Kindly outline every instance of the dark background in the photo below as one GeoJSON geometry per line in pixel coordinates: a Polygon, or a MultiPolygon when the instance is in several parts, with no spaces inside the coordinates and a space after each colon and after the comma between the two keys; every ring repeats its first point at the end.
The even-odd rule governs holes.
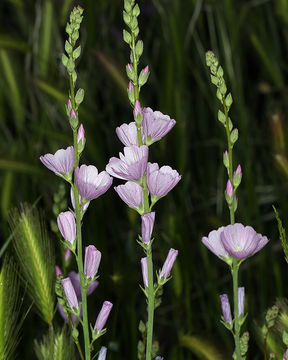
{"type": "MultiPolygon", "coordinates": [[[[257,232],[267,235],[271,241],[262,252],[245,262],[240,271],[240,284],[246,288],[248,319],[246,325],[251,335],[249,359],[263,359],[262,348],[258,346],[255,321],[262,323],[265,309],[273,305],[277,298],[287,296],[287,269],[282,252],[272,205],[277,207],[284,222],[288,217],[287,189],[288,165],[286,142],[287,127],[288,1],[190,0],[139,1],[141,12],[139,19],[140,37],[145,43],[140,68],[149,64],[151,74],[148,82],[141,90],[142,104],[176,118],[177,125],[163,140],[151,146],[150,161],[170,165],[182,174],[182,180],[172,192],[155,206],[156,214],[154,253],[154,268],[160,268],[170,247],[178,249],[179,255],[173,271],[173,278],[165,287],[162,306],[156,311],[155,338],[160,342],[160,353],[167,359],[177,360],[204,359],[203,348],[216,359],[215,347],[221,359],[230,359],[233,346],[230,334],[220,323],[219,295],[225,292],[231,295],[231,280],[228,267],[201,244],[201,237],[230,220],[224,197],[227,175],[222,163],[222,154],[226,147],[225,131],[217,119],[218,104],[205,62],[205,52],[212,48],[223,67],[228,88],[232,93],[234,101],[230,114],[234,125],[239,129],[239,139],[234,148],[234,168],[240,163],[243,170],[243,180],[238,192],[239,200],[236,221],[253,226],[257,232]]],[[[82,162],[104,169],[111,156],[116,156],[122,147],[115,134],[116,126],[134,120],[126,92],[128,82],[124,71],[129,58],[128,46],[123,42],[122,1],[114,0],[58,1],[0,0],[0,184],[1,246],[10,234],[8,223],[9,210],[23,202],[32,202],[41,197],[37,206],[45,210],[48,227],[52,218],[53,194],[58,190],[61,180],[46,169],[39,161],[39,156],[71,145],[72,137],[64,106],[68,95],[68,81],[61,59],[65,38],[65,25],[72,7],[78,4],[84,8],[84,19],[80,31],[82,51],[78,67],[78,85],[85,89],[85,99],[80,111],[80,118],[85,126],[87,142],[82,162]]],[[[93,323],[103,300],[110,299],[115,305],[108,323],[108,333],[98,342],[110,347],[108,359],[137,359],[138,321],[146,318],[145,302],[138,284],[142,282],[140,267],[141,250],[135,240],[140,228],[140,217],[126,207],[112,189],[92,203],[84,220],[84,237],[86,244],[93,243],[103,254],[100,272],[100,285],[89,299],[90,315],[93,323]]],[[[33,359],[33,338],[39,339],[48,329],[32,310],[25,321],[21,348],[21,359],[33,359]]],[[[59,253],[57,236],[51,231],[51,239],[59,253]]],[[[55,321],[60,325],[62,319],[56,315],[55,321]]]]}

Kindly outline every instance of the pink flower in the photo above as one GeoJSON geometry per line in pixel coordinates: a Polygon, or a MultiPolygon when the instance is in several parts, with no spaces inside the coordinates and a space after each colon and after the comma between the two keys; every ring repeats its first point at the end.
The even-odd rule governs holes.
{"type": "Polygon", "coordinates": [[[146,244],[150,242],[151,236],[153,229],[155,218],[155,212],[150,212],[152,213],[148,213],[141,216],[142,223],[141,228],[142,226],[142,239],[143,243],[147,243],[146,244]]]}
{"type": "Polygon", "coordinates": [[[144,174],[146,170],[148,158],[148,147],[144,145],[139,147],[137,146],[124,147],[124,156],[121,152],[119,155],[120,159],[118,158],[112,157],[109,161],[108,165],[106,167],[106,171],[111,175],[117,178],[128,180],[137,180],[141,179],[144,174]]]}
{"type": "MultiPolygon", "coordinates": [[[[137,145],[138,147],[138,139],[136,123],[135,122],[131,122],[128,124],[125,123],[121,125],[122,126],[116,128],[116,133],[120,141],[126,146],[130,146],[137,145]]],[[[142,139],[144,143],[144,138],[142,135],[142,139]]]]}
{"type": "Polygon", "coordinates": [[[241,223],[237,223],[233,225],[229,225],[225,227],[220,227],[217,231],[214,230],[209,233],[208,238],[203,236],[202,240],[203,244],[211,251],[221,259],[229,264],[231,261],[230,255],[231,256],[239,260],[244,259],[248,257],[253,255],[262,249],[269,241],[267,237],[257,233],[252,227],[248,226],[244,227],[241,223]]]}
{"type": "Polygon", "coordinates": [[[169,166],[162,166],[159,170],[159,165],[156,163],[148,163],[147,168],[147,185],[150,192],[156,197],[161,197],[165,196],[168,192],[174,188],[181,179],[181,175],[175,170],[174,170],[169,166]]]}
{"type": "Polygon", "coordinates": [[[111,302],[107,301],[105,301],[99,313],[94,327],[94,331],[97,331],[98,335],[104,327],[108,318],[113,305],[111,302]]]}
{"type": "Polygon", "coordinates": [[[147,261],[147,257],[143,257],[145,258],[141,258],[141,264],[142,274],[144,286],[148,287],[148,272],[147,261]]]}
{"type": "Polygon", "coordinates": [[[178,254],[178,250],[171,248],[164,263],[164,264],[160,273],[160,278],[162,278],[167,279],[169,276],[172,269],[174,263],[178,254]]]}
{"type": "Polygon", "coordinates": [[[225,261],[229,259],[229,255],[222,243],[221,238],[220,236],[223,231],[224,227],[220,227],[218,230],[214,230],[209,233],[207,238],[206,236],[202,238],[202,243],[212,252],[221,259],[225,261]]]}
{"type": "Polygon", "coordinates": [[[69,175],[72,170],[74,166],[74,150],[73,146],[70,146],[69,148],[63,149],[58,150],[54,155],[49,153],[44,155],[45,156],[40,156],[40,161],[50,170],[54,172],[57,176],[69,175]]]}
{"type": "Polygon", "coordinates": [[[125,185],[120,185],[116,187],[114,187],[115,190],[123,201],[129,206],[136,209],[137,210],[142,207],[143,207],[143,191],[142,187],[138,184],[134,182],[130,181],[129,181],[124,184],[125,185]]]}
{"type": "Polygon", "coordinates": [[[226,226],[221,234],[221,241],[224,247],[228,253],[232,256],[237,259],[244,259],[254,254],[262,249],[268,242],[267,237],[257,233],[252,227],[248,226],[244,227],[240,222],[235,224],[226,226]]]}
{"type": "Polygon", "coordinates": [[[144,112],[143,123],[142,123],[144,134],[146,138],[146,144],[149,145],[165,136],[174,126],[177,122],[175,120],[170,118],[168,115],[164,115],[159,111],[153,111],[150,107],[144,108],[144,112]]]}
{"type": "Polygon", "coordinates": [[[64,239],[70,243],[73,244],[76,238],[76,225],[75,218],[72,212],[70,211],[65,211],[67,212],[62,212],[58,215],[57,220],[58,227],[64,239]]]}
{"type": "Polygon", "coordinates": [[[76,294],[70,278],[69,277],[62,280],[61,281],[64,291],[67,301],[71,309],[78,309],[79,307],[79,306],[76,294]]]}
{"type": "Polygon", "coordinates": [[[91,278],[93,279],[96,275],[98,270],[101,259],[101,251],[97,250],[95,246],[91,245],[89,245],[85,250],[84,272],[85,275],[88,279],[91,278]]]}
{"type": "Polygon", "coordinates": [[[82,198],[89,199],[95,199],[107,191],[112,184],[113,179],[109,175],[106,171],[102,171],[99,175],[96,167],[92,165],[86,166],[88,165],[81,165],[80,168],[78,166],[75,170],[75,174],[76,182],[80,194],[82,198]]]}

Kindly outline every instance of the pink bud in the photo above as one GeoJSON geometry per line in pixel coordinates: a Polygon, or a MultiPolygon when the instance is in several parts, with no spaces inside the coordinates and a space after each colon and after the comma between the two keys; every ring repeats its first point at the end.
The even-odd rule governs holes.
{"type": "Polygon", "coordinates": [[[68,247],[65,252],[65,253],[64,257],[66,262],[68,262],[70,258],[72,253],[70,249],[68,247]]]}
{"type": "Polygon", "coordinates": [[[76,118],[76,114],[73,108],[70,113],[70,120],[71,120],[75,118],[76,118]]]}
{"type": "Polygon", "coordinates": [[[146,287],[148,287],[148,270],[147,261],[147,257],[145,257],[141,259],[141,266],[142,272],[143,282],[146,287]]]}
{"type": "Polygon", "coordinates": [[[164,278],[166,280],[169,276],[172,269],[174,263],[178,254],[178,250],[171,248],[164,263],[160,274],[160,278],[164,278]]]}
{"type": "Polygon", "coordinates": [[[239,164],[234,174],[234,176],[237,175],[240,177],[242,176],[242,172],[241,165],[239,164]]]}
{"type": "Polygon", "coordinates": [[[143,114],[141,106],[139,100],[137,100],[135,101],[134,112],[134,116],[136,119],[139,115],[141,118],[143,114]]]}
{"type": "Polygon", "coordinates": [[[99,313],[94,327],[94,331],[97,331],[98,335],[104,327],[108,318],[113,305],[111,302],[107,301],[105,301],[99,313]]]}
{"type": "Polygon", "coordinates": [[[61,276],[63,275],[61,270],[59,266],[56,265],[55,268],[56,277],[61,276]]]}
{"type": "Polygon", "coordinates": [[[225,156],[228,161],[229,159],[229,155],[227,149],[225,152],[225,156]]]}
{"type": "Polygon", "coordinates": [[[75,308],[78,309],[79,307],[79,306],[75,290],[72,283],[70,278],[68,277],[61,281],[64,291],[68,303],[72,310],[75,308]]]}
{"type": "Polygon", "coordinates": [[[226,188],[226,192],[230,199],[232,197],[233,193],[233,187],[230,180],[228,180],[227,183],[226,188]]]}
{"type": "Polygon", "coordinates": [[[132,72],[132,65],[131,64],[127,64],[127,67],[130,72],[132,72]]]}
{"type": "Polygon", "coordinates": [[[72,109],[72,105],[70,97],[68,100],[67,106],[70,111],[72,109]]]}
{"type": "Polygon", "coordinates": [[[85,249],[85,251],[84,272],[85,276],[92,279],[96,276],[99,266],[101,259],[101,252],[94,247],[96,246],[90,245],[85,249]]]}
{"type": "Polygon", "coordinates": [[[144,75],[145,73],[146,75],[149,74],[149,66],[148,65],[142,70],[144,75]]]}
{"type": "Polygon", "coordinates": [[[78,144],[81,140],[82,145],[86,144],[85,143],[85,131],[83,126],[82,123],[79,127],[77,135],[77,142],[78,144]]]}
{"type": "Polygon", "coordinates": [[[129,93],[134,92],[134,86],[132,82],[130,81],[129,80],[129,85],[128,89],[129,93]]]}

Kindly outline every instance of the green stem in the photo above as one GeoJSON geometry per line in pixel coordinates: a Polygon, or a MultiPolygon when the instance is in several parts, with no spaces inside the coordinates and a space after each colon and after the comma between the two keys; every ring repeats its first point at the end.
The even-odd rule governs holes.
{"type": "MultiPolygon", "coordinates": [[[[152,248],[151,245],[147,253],[147,259],[148,281],[148,316],[147,327],[146,350],[146,360],[151,360],[152,356],[153,329],[154,317],[155,296],[154,293],[153,269],[152,252],[152,248]]],[[[139,95],[138,72],[138,64],[136,55],[135,42],[135,37],[132,33],[132,42],[131,46],[132,60],[132,65],[134,69],[135,77],[133,82],[134,88],[135,100],[139,100],[139,95]]],[[[143,194],[144,200],[144,214],[149,213],[150,211],[147,184],[147,179],[145,174],[142,179],[143,194]]],[[[141,130],[141,123],[139,126],[137,123],[137,130],[138,144],[139,146],[143,145],[141,130]]]]}
{"type": "MultiPolygon", "coordinates": [[[[86,293],[87,291],[84,278],[83,269],[82,241],[81,224],[81,211],[79,201],[79,194],[75,178],[74,179],[74,184],[73,188],[75,204],[75,209],[76,223],[77,233],[76,237],[77,245],[77,263],[78,271],[80,278],[82,305],[83,319],[82,324],[84,336],[85,360],[90,360],[91,356],[90,349],[90,345],[89,326],[88,321],[87,302],[87,298],[86,293]]],[[[74,153],[74,168],[78,167],[79,159],[78,148],[77,135],[77,131],[75,128],[73,131],[74,153]]],[[[75,102],[73,80],[72,82],[72,77],[69,73],[70,91],[70,95],[71,99],[72,107],[75,111],[76,106],[75,102]]]]}
{"type": "MultiPolygon", "coordinates": [[[[230,135],[229,124],[229,119],[228,110],[225,103],[225,98],[223,95],[222,100],[222,104],[224,109],[225,117],[226,120],[225,123],[226,132],[228,145],[228,155],[229,161],[228,174],[231,184],[233,184],[233,170],[232,147],[230,135]]],[[[233,225],[235,222],[235,214],[233,204],[233,202],[230,206],[229,204],[230,219],[230,223],[233,225]]]]}
{"type": "Polygon", "coordinates": [[[233,283],[234,306],[234,334],[235,348],[236,358],[237,360],[241,360],[240,345],[240,326],[239,322],[238,305],[238,275],[239,265],[236,259],[233,259],[232,271],[233,283]]]}

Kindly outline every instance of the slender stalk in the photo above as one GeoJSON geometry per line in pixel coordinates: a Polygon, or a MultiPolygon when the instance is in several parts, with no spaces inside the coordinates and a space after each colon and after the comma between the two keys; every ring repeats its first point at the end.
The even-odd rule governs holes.
{"type": "MultiPolygon", "coordinates": [[[[82,242],[81,221],[81,213],[79,201],[79,194],[75,178],[73,188],[75,204],[75,210],[77,233],[76,237],[77,245],[77,265],[80,278],[81,290],[82,304],[83,320],[81,323],[83,328],[84,338],[85,360],[91,360],[90,345],[89,326],[88,321],[87,302],[87,298],[86,294],[87,290],[85,284],[83,270],[82,242]]],[[[77,133],[77,129],[73,130],[74,154],[74,168],[78,167],[79,159],[78,150],[77,133]]],[[[74,88],[71,74],[69,75],[70,89],[70,93],[72,108],[75,109],[76,107],[74,93],[74,88]]]]}
{"type": "MultiPolygon", "coordinates": [[[[228,110],[225,103],[225,99],[223,95],[222,99],[222,103],[224,110],[226,120],[225,125],[227,138],[228,146],[228,151],[229,163],[228,174],[230,182],[233,183],[233,169],[232,148],[230,134],[229,125],[229,121],[228,110]]],[[[230,223],[233,225],[235,222],[235,214],[233,204],[231,204],[230,206],[229,204],[230,218],[230,223]]]]}
{"type": "Polygon", "coordinates": [[[234,306],[234,334],[235,348],[236,358],[237,360],[241,360],[240,345],[240,326],[239,322],[238,305],[238,276],[239,264],[238,264],[236,259],[233,260],[232,270],[233,286],[234,306]]]}
{"type": "MultiPolygon", "coordinates": [[[[78,340],[74,340],[78,350],[81,360],[85,360],[81,347],[78,340]]],[[[67,314],[71,327],[72,328],[73,328],[73,324],[74,325],[70,314],[67,314]]]]}

